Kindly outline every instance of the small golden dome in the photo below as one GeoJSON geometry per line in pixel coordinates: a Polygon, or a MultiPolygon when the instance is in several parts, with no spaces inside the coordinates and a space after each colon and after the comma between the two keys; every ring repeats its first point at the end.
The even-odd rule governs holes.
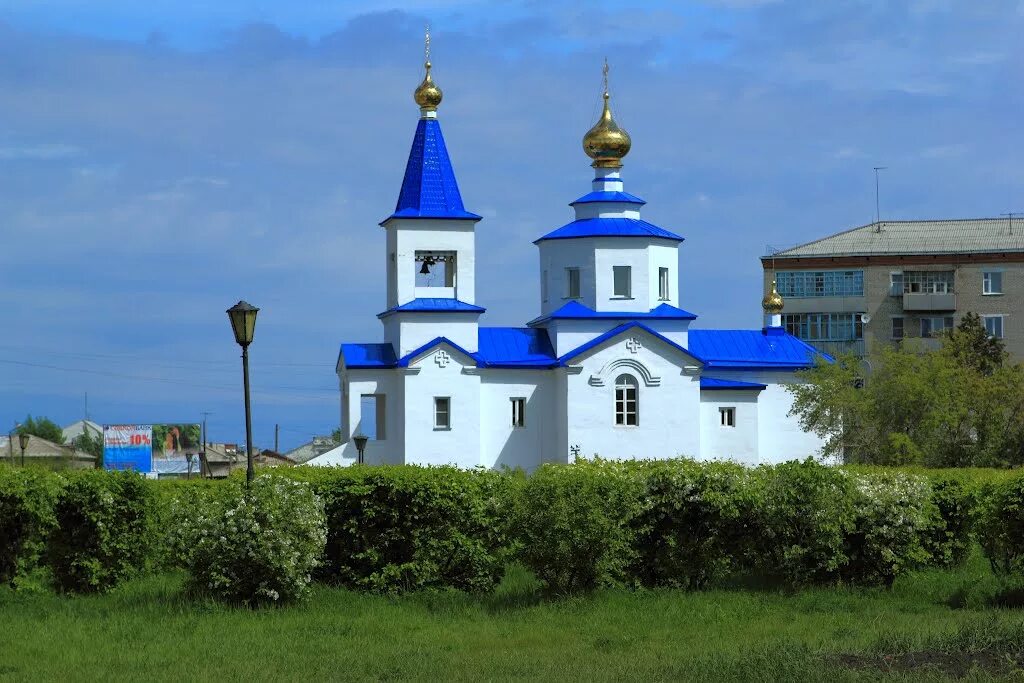
{"type": "Polygon", "coordinates": [[[583,146],[585,153],[593,159],[592,166],[596,168],[621,168],[622,164],[621,159],[629,153],[631,145],[631,140],[627,132],[618,126],[613,117],[609,106],[608,77],[608,65],[606,60],[603,70],[604,78],[603,111],[599,120],[583,137],[583,146]]]}
{"type": "Polygon", "coordinates": [[[430,71],[431,67],[430,61],[426,61],[425,64],[426,73],[424,79],[414,92],[414,99],[419,106],[425,111],[435,111],[442,100],[443,94],[441,90],[432,80],[430,71]]]}
{"type": "Polygon", "coordinates": [[[782,312],[784,307],[784,301],[780,294],[777,292],[776,283],[773,279],[771,292],[764,297],[762,301],[762,306],[765,313],[770,314],[778,314],[782,312]]]}

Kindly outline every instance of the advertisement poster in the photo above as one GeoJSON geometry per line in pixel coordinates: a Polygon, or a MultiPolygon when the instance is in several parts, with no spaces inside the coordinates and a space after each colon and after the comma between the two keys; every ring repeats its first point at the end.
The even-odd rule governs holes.
{"type": "Polygon", "coordinates": [[[198,454],[201,449],[201,426],[197,424],[153,424],[152,429],[152,449],[154,457],[169,460],[178,460],[187,461],[191,455],[198,454]]]}
{"type": "Polygon", "coordinates": [[[145,473],[152,471],[153,435],[153,425],[104,425],[103,430],[103,462],[105,469],[116,470],[133,470],[145,473]]]}

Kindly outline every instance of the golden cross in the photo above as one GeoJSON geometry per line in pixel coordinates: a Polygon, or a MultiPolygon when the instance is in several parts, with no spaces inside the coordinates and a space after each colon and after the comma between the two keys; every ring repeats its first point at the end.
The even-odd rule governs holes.
{"type": "Polygon", "coordinates": [[[425,30],[425,61],[429,64],[430,56],[430,33],[429,24],[427,24],[425,30]]]}
{"type": "Polygon", "coordinates": [[[607,58],[605,57],[602,71],[603,73],[603,79],[604,93],[607,97],[609,91],[608,86],[608,77],[609,67],[607,58]]]}

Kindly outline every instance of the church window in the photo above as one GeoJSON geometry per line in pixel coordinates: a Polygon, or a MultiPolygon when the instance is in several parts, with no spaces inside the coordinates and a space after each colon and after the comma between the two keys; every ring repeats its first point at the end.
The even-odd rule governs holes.
{"type": "Polygon", "coordinates": [[[659,300],[666,301],[670,299],[669,290],[670,290],[669,283],[669,268],[665,267],[659,267],[659,300]]]}
{"type": "Polygon", "coordinates": [[[434,397],[434,413],[435,419],[434,424],[434,428],[440,430],[445,430],[450,429],[451,425],[450,402],[450,397],[434,397]]]}
{"type": "Polygon", "coordinates": [[[580,298],[580,269],[577,267],[566,268],[567,298],[573,299],[580,298]]]}
{"type": "Polygon", "coordinates": [[[437,287],[452,288],[456,286],[456,251],[433,251],[417,250],[414,257],[415,273],[415,287],[437,287]]]}
{"type": "Polygon", "coordinates": [[[720,417],[720,423],[722,427],[735,427],[735,407],[719,407],[720,417]]]}
{"type": "Polygon", "coordinates": [[[524,427],[525,423],[525,398],[518,397],[514,398],[511,398],[512,414],[512,427],[524,427]]]}
{"type": "Polygon", "coordinates": [[[616,378],[615,391],[615,424],[621,426],[638,426],[638,384],[636,379],[630,375],[624,374],[616,378]]]}
{"type": "Polygon", "coordinates": [[[631,266],[613,266],[613,295],[616,297],[627,298],[631,297],[631,266]]]}

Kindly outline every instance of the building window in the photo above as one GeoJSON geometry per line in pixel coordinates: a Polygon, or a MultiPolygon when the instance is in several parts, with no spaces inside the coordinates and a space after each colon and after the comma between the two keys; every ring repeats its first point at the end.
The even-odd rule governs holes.
{"type": "Polygon", "coordinates": [[[637,380],[630,375],[624,374],[616,378],[615,391],[615,424],[621,426],[638,426],[638,387],[637,380]]]}
{"type": "Polygon", "coordinates": [[[903,294],[949,294],[954,292],[954,271],[910,271],[903,273],[903,294]]]}
{"type": "Polygon", "coordinates": [[[735,427],[735,407],[719,407],[720,417],[720,425],[723,427],[735,427]]]}
{"type": "Polygon", "coordinates": [[[577,267],[566,268],[567,298],[574,299],[580,298],[580,269],[577,267]]]}
{"type": "Polygon", "coordinates": [[[904,323],[904,317],[892,317],[892,331],[891,338],[895,340],[899,340],[903,339],[905,334],[904,323]]]}
{"type": "Polygon", "coordinates": [[[360,399],[360,421],[353,433],[361,433],[374,440],[385,440],[385,394],[361,394],[360,399]]]}
{"type": "Polygon", "coordinates": [[[417,250],[414,255],[415,275],[415,287],[440,287],[451,288],[456,286],[456,251],[423,251],[417,250]]]}
{"type": "Polygon", "coordinates": [[[983,272],[983,294],[988,295],[1001,294],[1003,293],[1002,284],[1002,272],[1000,271],[983,272]]]}
{"type": "Polygon", "coordinates": [[[548,296],[548,271],[545,270],[542,272],[541,287],[542,302],[547,302],[549,297],[548,296]]]}
{"type": "Polygon", "coordinates": [[[438,430],[446,430],[451,428],[450,397],[434,397],[434,428],[438,430]]]}
{"type": "Polygon", "coordinates": [[[1003,322],[1004,315],[987,315],[982,317],[986,331],[992,338],[1001,339],[1004,337],[1003,322]]]}
{"type": "Polygon", "coordinates": [[[897,273],[890,273],[890,295],[895,296],[902,296],[904,290],[903,275],[902,271],[897,273]]]}
{"type": "Polygon", "coordinates": [[[802,298],[807,297],[834,297],[863,296],[863,271],[781,271],[776,273],[776,284],[779,294],[784,297],[802,298]]]}
{"type": "Polygon", "coordinates": [[[613,266],[613,296],[623,298],[627,298],[631,297],[631,266],[613,266]]]}
{"type": "Polygon", "coordinates": [[[863,323],[860,313],[801,313],[799,314],[783,314],[782,319],[783,325],[788,333],[807,341],[850,341],[863,339],[863,323]]]}
{"type": "Polygon", "coordinates": [[[670,299],[669,272],[669,268],[665,267],[659,267],[659,300],[666,301],[670,299]]]}
{"type": "Polygon", "coordinates": [[[525,423],[525,398],[520,398],[511,398],[512,414],[512,420],[511,425],[514,427],[524,427],[525,423]]]}
{"type": "Polygon", "coordinates": [[[946,316],[944,317],[929,317],[921,318],[920,323],[921,337],[937,337],[945,332],[953,329],[954,325],[954,320],[952,316],[946,316]]]}

